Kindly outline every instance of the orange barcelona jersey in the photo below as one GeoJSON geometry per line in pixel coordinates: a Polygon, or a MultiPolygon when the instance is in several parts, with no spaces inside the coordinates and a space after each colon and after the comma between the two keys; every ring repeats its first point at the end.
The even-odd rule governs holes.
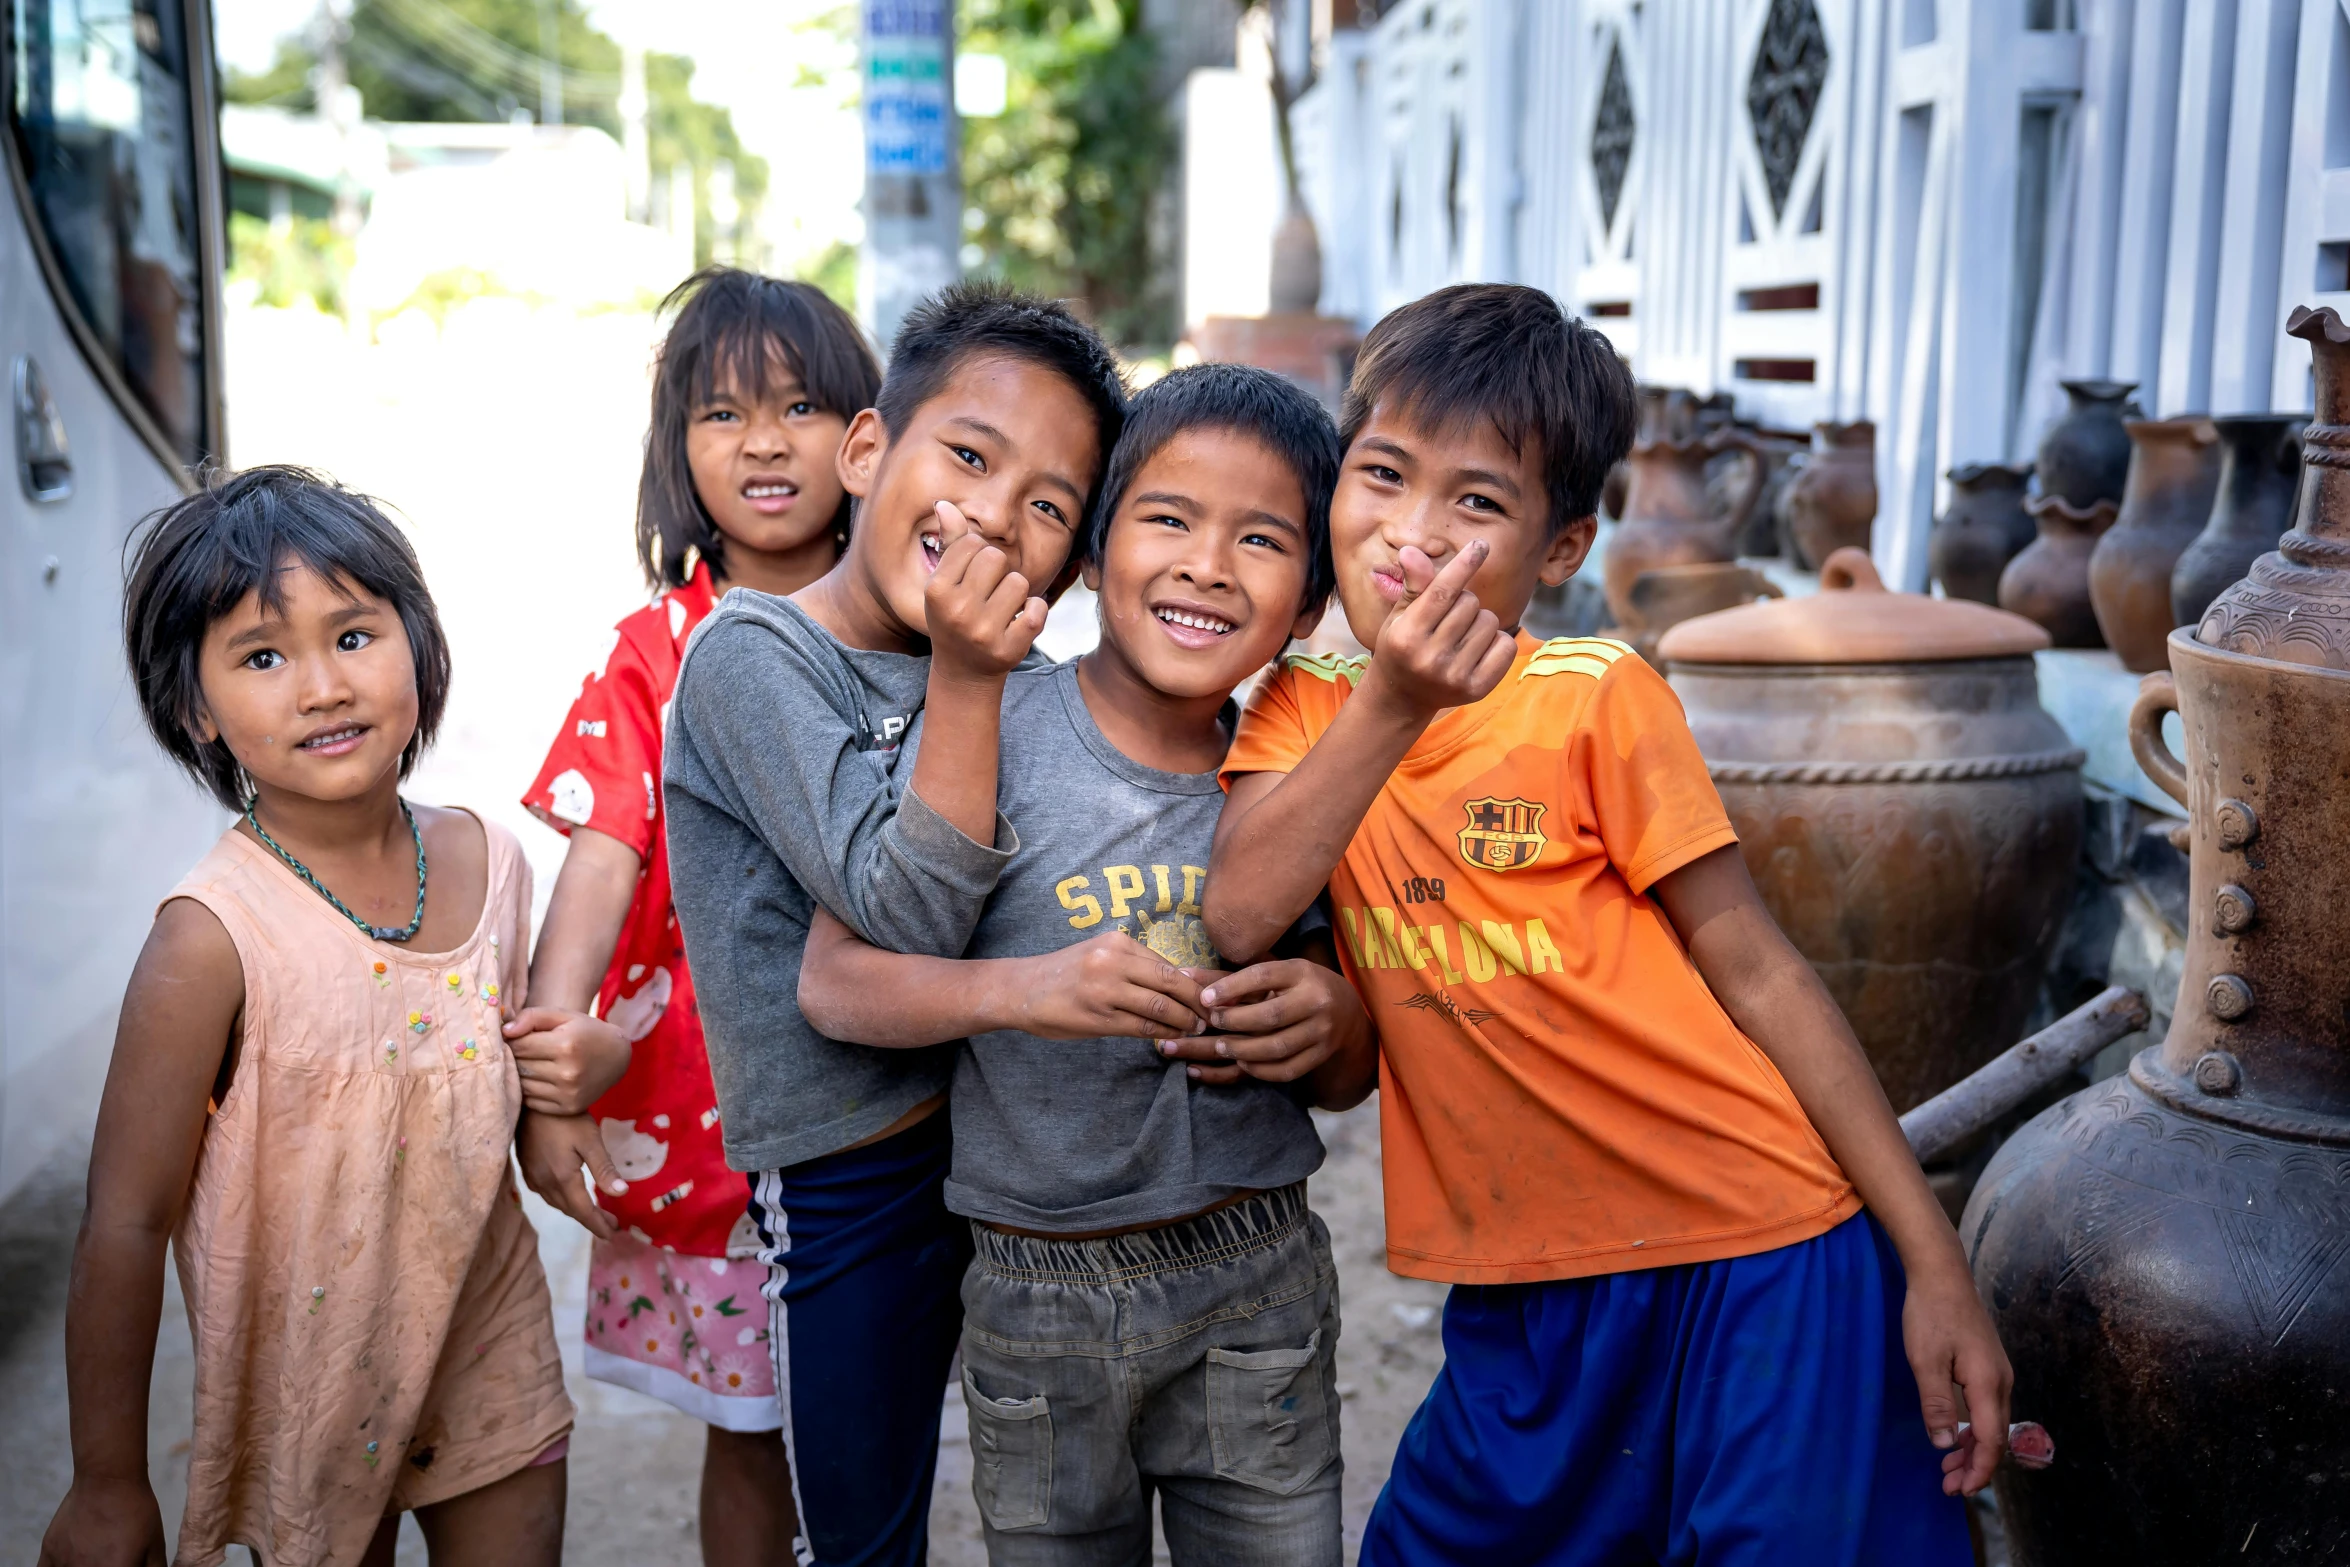
{"type": "MultiPolygon", "coordinates": [[[[1508,1283],[1569,1278],[1754,1254],[1817,1236],[1858,1211],[1858,1198],[1772,1062],[1725,1014],[1647,889],[1662,876],[1736,840],[1676,698],[1664,680],[1620,642],[1588,637],[1538,643],[1521,633],[1514,667],[1491,696],[1435,720],[1378,794],[1330,881],[1345,965],[1380,1031],[1383,1164],[1390,1267],[1399,1274],[1460,1283],[1508,1283]]],[[[1222,776],[1295,769],[1350,695],[1366,661],[1293,655],[1260,686],[1241,723],[1222,776]]]]}

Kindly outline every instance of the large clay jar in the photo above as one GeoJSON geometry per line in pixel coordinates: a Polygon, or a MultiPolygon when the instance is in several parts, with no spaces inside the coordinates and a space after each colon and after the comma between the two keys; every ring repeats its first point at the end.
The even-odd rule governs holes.
{"type": "Polygon", "coordinates": [[[2308,419],[2300,415],[2240,415],[2215,419],[2223,455],[2217,498],[2205,528],[2180,557],[2171,580],[2174,625],[2196,625],[2218,592],[2244,576],[2257,557],[2273,549],[2289,523],[2300,478],[2300,434],[2308,419]]]}
{"type": "Polygon", "coordinates": [[[1961,1224],[1976,1276],[2015,1368],[2015,1407],[2047,1426],[2060,1456],[2049,1470],[2002,1474],[1999,1484],[2011,1555],[2019,1567],[2313,1562],[2339,1555],[2350,1507],[2350,950],[2350,587],[2350,332],[2333,313],[2296,310],[2287,331],[2316,341],[2319,404],[2303,450],[2315,470],[2298,528],[2209,608],[2198,630],[2169,637],[2170,674],[2148,677],[2130,724],[2140,765],[2190,810],[2190,926],[2181,987],[2168,1036],[2118,1077],[2066,1099],[2011,1138],[1986,1169],[1961,1224]],[[2163,747],[2159,724],[2174,705],[2186,731],[2183,759],[2163,747]]]}
{"type": "Polygon", "coordinates": [[[1806,570],[1818,570],[1828,557],[1843,547],[1867,549],[1878,502],[1875,471],[1873,423],[1865,420],[1848,423],[1819,423],[1814,426],[1810,450],[1800,471],[1789,481],[1782,503],[1795,553],[1806,570]]]}
{"type": "Polygon", "coordinates": [[[1864,552],[1844,549],[1826,562],[1819,595],[1739,608],[1682,622],[1659,645],[1759,890],[1781,929],[1814,966],[1853,1026],[1897,1110],[1905,1110],[1949,1086],[2020,1037],[2072,894],[2082,826],[2081,753],[2039,704],[2033,653],[2049,641],[2037,625],[1983,605],[1886,592],[1864,552]]]}
{"type": "Polygon", "coordinates": [[[1997,592],[1998,606],[2041,624],[2057,647],[2094,648],[2103,645],[2089,590],[2089,564],[2099,537],[2113,524],[2118,509],[2115,501],[2104,500],[2085,508],[2075,507],[2058,496],[2043,495],[2026,502],[2026,510],[2038,529],[2038,537],[2002,569],[1997,592]]]}
{"type": "Polygon", "coordinates": [[[2026,487],[2033,468],[1976,462],[1948,470],[1953,499],[1931,531],[1928,554],[1930,573],[1949,598],[1996,605],[1999,578],[2007,563],[2032,542],[2036,530],[2024,507],[2026,487]]]}
{"type": "Polygon", "coordinates": [[[2049,427],[2039,447],[2036,464],[2041,494],[2059,497],[2081,509],[2103,500],[2120,501],[2131,456],[2131,442],[2122,422],[2123,406],[2136,384],[2095,379],[2060,382],[2070,401],[2069,411],[2049,427]]]}
{"type": "Polygon", "coordinates": [[[1631,586],[1642,572],[1660,567],[1732,561],[1736,541],[1759,501],[1768,462],[1745,432],[1725,428],[1703,438],[1684,440],[1659,439],[1637,443],[1628,458],[1629,481],[1623,516],[1610,538],[1604,564],[1604,581],[1609,609],[1618,625],[1632,624],[1631,586]],[[1707,495],[1706,468],[1710,457],[1726,449],[1738,449],[1747,464],[1747,479],[1727,514],[1716,513],[1707,495]]]}
{"type": "Polygon", "coordinates": [[[1617,625],[1625,640],[1652,665],[1657,662],[1656,645],[1663,634],[1683,621],[1762,599],[1782,597],[1782,590],[1754,569],[1732,562],[1662,567],[1644,571],[1634,581],[1630,594],[1631,617],[1617,625]]]}
{"type": "Polygon", "coordinates": [[[2129,671],[2144,673],[2166,666],[2165,640],[2174,625],[2170,580],[2177,562],[2208,521],[2218,489],[2221,453],[2217,431],[2207,418],[2194,417],[2126,422],[2134,450],[2116,521],[2098,540],[2088,566],[2091,601],[2103,639],[2129,671]]]}

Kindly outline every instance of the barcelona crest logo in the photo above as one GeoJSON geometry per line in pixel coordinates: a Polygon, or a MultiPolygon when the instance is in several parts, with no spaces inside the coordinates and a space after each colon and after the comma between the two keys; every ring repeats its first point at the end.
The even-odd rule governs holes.
{"type": "Polygon", "coordinates": [[[1466,803],[1467,823],[1458,833],[1459,849],[1466,863],[1481,869],[1504,872],[1534,864],[1548,842],[1540,827],[1548,806],[1521,798],[1486,797],[1466,803]]]}

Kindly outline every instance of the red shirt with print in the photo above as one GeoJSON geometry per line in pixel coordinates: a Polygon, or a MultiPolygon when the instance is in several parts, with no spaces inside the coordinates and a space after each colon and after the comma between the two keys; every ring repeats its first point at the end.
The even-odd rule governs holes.
{"type": "Polygon", "coordinates": [[[629,845],[641,859],[640,882],[598,996],[598,1015],[620,1027],[634,1043],[630,1069],[593,1107],[616,1165],[630,1189],[619,1197],[599,1192],[598,1200],[621,1224],[683,1254],[718,1257],[751,1244],[744,1178],[725,1166],[719,1118],[690,972],[672,905],[660,792],[664,723],[688,637],[716,603],[709,567],[697,561],[689,581],[620,621],[602,669],[588,675],[523,803],[539,818],[565,835],[580,825],[629,845]]]}

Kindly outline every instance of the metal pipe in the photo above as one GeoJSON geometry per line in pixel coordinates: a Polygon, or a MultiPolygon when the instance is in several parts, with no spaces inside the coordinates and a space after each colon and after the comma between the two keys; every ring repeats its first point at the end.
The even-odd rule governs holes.
{"type": "Polygon", "coordinates": [[[1937,1160],[2043,1088],[2070,1073],[2112,1042],[2146,1027],[2151,1015],[2144,997],[2136,991],[2116,985],[2039,1032],[2024,1039],[1958,1083],[1900,1117],[1902,1129],[1921,1164],[1937,1160]]]}

